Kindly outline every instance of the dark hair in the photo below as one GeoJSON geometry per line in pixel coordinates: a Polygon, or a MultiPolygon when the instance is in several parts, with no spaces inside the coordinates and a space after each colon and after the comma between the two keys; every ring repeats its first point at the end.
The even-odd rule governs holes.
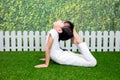
{"type": "Polygon", "coordinates": [[[67,23],[71,26],[66,26],[69,27],[73,32],[74,24],[73,23],[69,21],[65,21],[64,23],[67,23]]]}
{"type": "Polygon", "coordinates": [[[69,25],[70,26],[66,26],[62,28],[62,33],[59,33],[59,41],[62,40],[67,40],[73,37],[73,32],[74,24],[73,23],[69,21],[65,21],[64,23],[68,23],[69,25]]]}

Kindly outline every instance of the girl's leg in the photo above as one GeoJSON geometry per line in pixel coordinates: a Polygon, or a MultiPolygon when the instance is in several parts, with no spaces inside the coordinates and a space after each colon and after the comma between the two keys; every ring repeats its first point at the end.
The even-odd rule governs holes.
{"type": "Polygon", "coordinates": [[[95,65],[91,63],[91,61],[86,60],[84,56],[84,55],[79,54],[75,54],[75,53],[68,51],[70,52],[66,51],[66,53],[64,53],[63,52],[62,57],[59,57],[60,59],[53,60],[56,62],[63,65],[68,65],[79,66],[90,67],[94,67],[95,65]]]}
{"type": "Polygon", "coordinates": [[[77,46],[81,53],[82,56],[83,54],[83,58],[85,58],[89,63],[90,61],[91,66],[95,66],[97,63],[96,59],[95,59],[89,50],[86,43],[83,43],[80,37],[74,28],[74,37],[73,41],[77,46]]]}
{"type": "Polygon", "coordinates": [[[94,57],[89,50],[86,43],[79,43],[81,44],[77,44],[78,48],[85,59],[89,62],[90,62],[91,66],[95,66],[97,63],[96,59],[94,57]]]}
{"type": "Polygon", "coordinates": [[[77,44],[82,43],[82,40],[79,35],[76,31],[74,27],[73,33],[74,37],[72,38],[72,42],[73,44],[77,44]]]}

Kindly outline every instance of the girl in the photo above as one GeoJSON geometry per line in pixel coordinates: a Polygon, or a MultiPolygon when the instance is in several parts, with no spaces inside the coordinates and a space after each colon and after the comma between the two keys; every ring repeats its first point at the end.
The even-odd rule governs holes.
{"type": "Polygon", "coordinates": [[[73,23],[72,23],[69,21],[64,21],[66,22],[61,21],[57,21],[55,22],[54,23],[54,29],[51,29],[48,34],[47,37],[46,43],[45,54],[45,58],[40,59],[43,60],[45,60],[45,64],[40,64],[35,66],[35,68],[44,68],[49,66],[49,64],[50,58],[57,63],[63,65],[70,65],[77,66],[92,67],[96,66],[97,62],[96,60],[91,53],[88,48],[85,42],[82,42],[82,41],[76,31],[74,27],[73,23]],[[67,39],[71,39],[73,44],[77,44],[76,45],[80,51],[82,53],[80,54],[76,54],[70,51],[65,50],[60,48],[59,43],[60,40],[69,40],[67,39]]]}

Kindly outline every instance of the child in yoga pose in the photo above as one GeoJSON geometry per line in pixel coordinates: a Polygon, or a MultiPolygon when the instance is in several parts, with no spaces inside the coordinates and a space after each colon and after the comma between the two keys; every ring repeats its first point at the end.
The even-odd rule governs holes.
{"type": "Polygon", "coordinates": [[[44,68],[49,66],[50,57],[54,62],[55,62],[62,65],[70,65],[77,66],[92,67],[96,66],[97,62],[96,60],[91,53],[88,48],[85,42],[82,42],[81,38],[80,37],[77,33],[74,27],[73,23],[72,23],[69,21],[64,21],[66,22],[61,21],[57,21],[55,22],[54,23],[54,28],[50,30],[47,36],[46,43],[45,54],[45,58],[40,59],[43,60],[45,60],[45,63],[43,64],[36,65],[35,68],[44,68]],[[76,44],[76,45],[80,51],[81,54],[76,54],[70,51],[66,50],[60,48],[59,43],[60,40],[69,40],[67,39],[71,39],[72,43],[75,44],[76,44]]]}

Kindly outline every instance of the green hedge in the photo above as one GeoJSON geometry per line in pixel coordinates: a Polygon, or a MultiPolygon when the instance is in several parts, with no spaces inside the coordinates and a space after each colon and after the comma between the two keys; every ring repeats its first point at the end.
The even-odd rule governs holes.
{"type": "Polygon", "coordinates": [[[20,30],[24,31],[23,30],[31,31],[30,30],[36,31],[34,30],[40,30],[38,31],[44,30],[48,31],[52,26],[53,22],[60,19],[63,20],[69,20],[73,22],[77,28],[77,30],[96,30],[94,31],[103,30],[101,31],[107,30],[107,31],[111,30],[116,31],[116,30],[120,30],[120,1],[118,0],[0,0],[0,30],[6,31],[7,30],[11,31],[12,30],[16,30],[16,31],[20,30]]]}

